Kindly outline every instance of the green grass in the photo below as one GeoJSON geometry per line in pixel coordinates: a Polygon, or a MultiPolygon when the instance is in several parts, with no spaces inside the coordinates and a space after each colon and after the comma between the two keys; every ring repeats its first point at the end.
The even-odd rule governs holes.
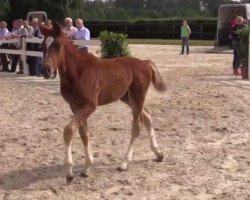
{"type": "MultiPolygon", "coordinates": [[[[128,39],[129,44],[144,44],[161,45],[179,45],[181,44],[181,40],[172,39],[174,40],[166,39],[128,39]]],[[[193,46],[212,46],[214,45],[214,41],[212,40],[190,40],[190,45],[193,46]]]]}

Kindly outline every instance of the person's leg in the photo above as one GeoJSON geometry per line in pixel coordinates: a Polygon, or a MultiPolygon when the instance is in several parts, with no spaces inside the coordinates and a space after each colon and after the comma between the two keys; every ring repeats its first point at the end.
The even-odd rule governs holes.
{"type": "Polygon", "coordinates": [[[237,59],[238,55],[237,42],[238,41],[233,40],[232,42],[233,54],[233,73],[236,74],[238,66],[237,68],[237,61],[238,57],[237,59]]]}
{"type": "Polygon", "coordinates": [[[37,57],[34,57],[34,75],[37,76],[39,75],[39,65],[37,57]]]}
{"type": "Polygon", "coordinates": [[[235,48],[235,60],[234,73],[236,76],[240,75],[239,69],[240,67],[240,43],[238,40],[235,48]]]}
{"type": "Polygon", "coordinates": [[[184,54],[185,40],[185,38],[181,38],[182,46],[181,54],[184,54]]]}
{"type": "Polygon", "coordinates": [[[41,57],[37,57],[38,73],[37,76],[41,76],[42,74],[42,58],[41,57]]]}
{"type": "MultiPolygon", "coordinates": [[[[0,71],[9,71],[8,64],[7,55],[5,54],[1,54],[1,56],[2,70],[0,71]]],[[[6,49],[8,48],[8,44],[3,44],[2,43],[1,48],[6,49]]]]}
{"type": "Polygon", "coordinates": [[[8,64],[7,55],[5,54],[1,54],[2,69],[2,71],[9,71],[8,64]]]}
{"type": "Polygon", "coordinates": [[[19,57],[19,72],[22,73],[23,73],[23,59],[22,61],[21,57],[19,57]]]}
{"type": "Polygon", "coordinates": [[[186,40],[186,44],[187,56],[189,53],[189,38],[187,36],[186,40]]]}
{"type": "Polygon", "coordinates": [[[235,72],[236,68],[236,63],[237,51],[235,50],[233,50],[233,69],[235,72]]]}
{"type": "Polygon", "coordinates": [[[35,74],[35,66],[34,57],[30,57],[30,55],[27,59],[27,63],[29,66],[29,74],[30,76],[34,76],[35,74]]]}
{"type": "Polygon", "coordinates": [[[17,64],[19,59],[19,55],[13,55],[11,59],[11,70],[9,71],[14,72],[16,71],[17,64]]]}
{"type": "Polygon", "coordinates": [[[236,52],[236,56],[235,60],[236,58],[235,65],[235,70],[238,70],[240,67],[240,52],[239,48],[236,52]]]}

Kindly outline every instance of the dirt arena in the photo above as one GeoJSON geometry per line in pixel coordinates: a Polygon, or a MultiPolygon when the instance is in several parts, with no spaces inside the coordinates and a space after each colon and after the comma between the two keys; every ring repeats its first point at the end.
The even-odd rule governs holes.
{"type": "MultiPolygon", "coordinates": [[[[179,55],[180,46],[135,45],[131,47],[133,56],[144,59],[152,59],[157,65],[167,85],[167,92],[159,94],[151,87],[145,104],[151,111],[153,117],[158,142],[165,156],[164,162],[158,163],[154,161],[155,156],[150,150],[148,137],[144,127],[134,149],[134,157],[127,171],[118,173],[117,169],[126,151],[130,139],[131,121],[131,112],[125,104],[118,102],[98,108],[89,120],[89,131],[93,134],[92,145],[94,156],[94,164],[89,178],[80,177],[84,162],[83,146],[77,133],[73,142],[73,153],[75,178],[71,185],[67,185],[65,179],[65,171],[63,166],[64,152],[62,133],[64,126],[72,116],[69,107],[63,100],[59,93],[59,79],[46,81],[41,78],[20,76],[1,73],[0,78],[0,172],[0,199],[7,200],[61,199],[68,200],[72,199],[87,200],[105,199],[162,200],[168,199],[203,200],[213,199],[218,200],[250,200],[250,146],[249,142],[250,126],[250,82],[239,79],[235,79],[231,75],[232,54],[208,54],[204,53],[211,47],[193,47],[192,52],[188,57],[179,55]]],[[[92,47],[90,51],[95,52],[97,48],[92,47]]]]}

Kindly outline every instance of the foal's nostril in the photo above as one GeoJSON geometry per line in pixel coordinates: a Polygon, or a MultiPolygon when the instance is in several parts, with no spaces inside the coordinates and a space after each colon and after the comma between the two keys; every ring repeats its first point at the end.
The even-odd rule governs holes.
{"type": "Polygon", "coordinates": [[[47,68],[47,73],[50,74],[51,72],[50,68],[47,68]]]}

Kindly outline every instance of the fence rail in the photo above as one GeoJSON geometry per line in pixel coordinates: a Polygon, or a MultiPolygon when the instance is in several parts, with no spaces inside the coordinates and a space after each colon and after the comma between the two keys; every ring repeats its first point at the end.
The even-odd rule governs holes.
{"type": "MultiPolygon", "coordinates": [[[[41,44],[43,40],[44,39],[33,37],[35,38],[31,38],[19,37],[21,38],[5,39],[0,39],[0,44],[10,44],[21,43],[21,48],[19,49],[9,49],[4,47],[0,48],[0,53],[5,54],[9,54],[20,55],[23,62],[24,74],[27,75],[29,74],[29,68],[27,62],[26,64],[27,56],[39,57],[43,57],[43,53],[39,51],[31,51],[27,50],[27,43],[41,44]]],[[[85,45],[90,46],[96,46],[100,45],[100,41],[96,39],[93,40],[88,40],[90,41],[82,40],[74,40],[72,41],[74,45],[81,46],[85,45]]]]}

